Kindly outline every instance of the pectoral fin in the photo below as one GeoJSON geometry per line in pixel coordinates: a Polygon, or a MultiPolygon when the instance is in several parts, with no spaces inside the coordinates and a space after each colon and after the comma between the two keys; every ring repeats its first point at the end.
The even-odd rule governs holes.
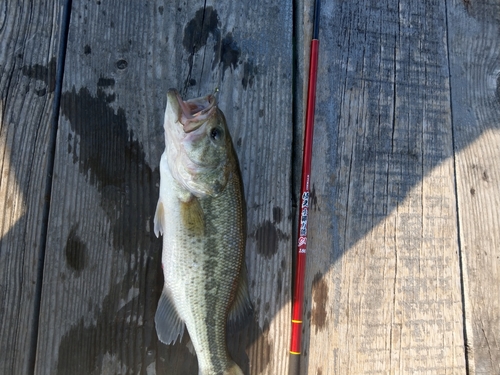
{"type": "Polygon", "coordinates": [[[191,233],[197,236],[203,236],[204,232],[204,213],[199,201],[196,197],[192,197],[189,201],[185,202],[181,202],[181,216],[182,222],[186,229],[191,233]]]}
{"type": "Polygon", "coordinates": [[[164,220],[165,216],[163,203],[160,199],[157,204],[156,210],[154,218],[154,233],[158,238],[160,234],[163,235],[164,227],[164,220]]]}
{"type": "Polygon", "coordinates": [[[253,306],[250,297],[248,287],[246,264],[243,268],[240,274],[238,285],[234,300],[228,316],[228,331],[232,333],[236,332],[246,326],[253,314],[253,306]]]}
{"type": "Polygon", "coordinates": [[[155,322],[157,334],[160,341],[167,345],[174,343],[179,336],[179,342],[182,338],[185,325],[179,316],[170,296],[169,290],[164,286],[158,305],[155,317],[155,322]]]}

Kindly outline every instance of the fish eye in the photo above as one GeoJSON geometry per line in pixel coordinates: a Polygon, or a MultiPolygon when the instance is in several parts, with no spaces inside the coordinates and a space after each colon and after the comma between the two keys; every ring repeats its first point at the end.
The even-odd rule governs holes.
{"type": "Polygon", "coordinates": [[[222,129],[218,127],[215,127],[211,129],[209,135],[210,133],[210,138],[215,141],[218,141],[222,139],[223,135],[223,131],[222,129]]]}

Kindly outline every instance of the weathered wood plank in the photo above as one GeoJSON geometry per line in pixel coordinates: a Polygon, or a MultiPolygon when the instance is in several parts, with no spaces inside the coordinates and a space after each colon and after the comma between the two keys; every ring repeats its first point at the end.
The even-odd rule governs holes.
{"type": "Polygon", "coordinates": [[[29,374],[36,343],[36,323],[37,315],[36,292],[39,275],[37,268],[42,248],[42,222],[45,200],[45,186],[47,174],[49,142],[56,76],[61,1],[32,1],[2,2],[0,6],[0,374],[29,374]]]}
{"type": "Polygon", "coordinates": [[[306,290],[308,323],[310,328],[306,330],[302,371],[311,374],[465,374],[465,362],[455,199],[449,76],[446,37],[446,5],[439,1],[404,1],[337,1],[323,2],[320,37],[320,58],[312,180],[313,191],[306,290]]]}
{"type": "Polygon", "coordinates": [[[230,338],[230,351],[248,374],[285,374],[288,365],[282,358],[288,347],[289,327],[291,212],[290,197],[291,125],[291,1],[277,7],[265,1],[220,3],[199,1],[157,1],[151,2],[121,1],[91,2],[73,0],[64,80],[54,179],[54,186],[61,198],[51,206],[48,249],[46,254],[36,374],[166,373],[171,374],[197,373],[197,364],[186,340],[169,348],[157,342],[153,319],[162,284],[160,265],[161,241],[152,234],[152,221],[158,193],[158,163],[163,147],[163,117],[166,89],[176,87],[187,97],[199,96],[220,87],[219,101],[227,119],[240,160],[248,204],[248,236],[247,257],[256,321],[241,333],[230,338]]]}
{"type": "Polygon", "coordinates": [[[500,374],[500,275],[500,174],[498,166],[500,153],[500,1],[477,2],[473,1],[451,1],[448,10],[450,37],[450,59],[452,90],[454,141],[456,156],[456,163],[460,241],[463,255],[466,301],[467,336],[470,374],[500,374]]]}

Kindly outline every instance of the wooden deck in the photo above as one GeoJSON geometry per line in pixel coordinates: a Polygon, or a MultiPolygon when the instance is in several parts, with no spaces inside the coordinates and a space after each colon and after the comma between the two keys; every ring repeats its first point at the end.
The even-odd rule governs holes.
{"type": "MultiPolygon", "coordinates": [[[[0,374],[197,374],[197,363],[188,338],[170,348],[158,342],[153,319],[162,284],[160,268],[161,241],[152,233],[152,218],[158,195],[158,162],[163,149],[163,117],[167,88],[175,87],[187,98],[206,94],[218,87],[220,108],[225,112],[242,168],[248,209],[247,261],[256,320],[229,340],[231,353],[247,374],[288,374],[292,253],[296,228],[295,210],[300,178],[303,116],[312,17],[310,0],[228,2],[202,1],[65,0],[21,1],[0,2],[0,374]]],[[[320,51],[305,312],[306,321],[301,365],[303,374],[500,374],[500,0],[365,0],[324,0],[322,5],[320,51]]]]}

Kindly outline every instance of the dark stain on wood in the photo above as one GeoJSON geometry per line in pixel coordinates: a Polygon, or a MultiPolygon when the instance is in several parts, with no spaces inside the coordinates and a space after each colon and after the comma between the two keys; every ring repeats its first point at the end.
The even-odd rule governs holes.
{"type": "MultiPolygon", "coordinates": [[[[258,74],[258,69],[256,65],[254,65],[254,63],[252,59],[248,59],[243,65],[243,72],[242,85],[245,90],[249,87],[251,88],[253,85],[255,76],[258,74]]],[[[263,117],[263,111],[259,111],[259,117],[263,117]]]]}
{"type": "Polygon", "coordinates": [[[68,236],[64,250],[66,262],[71,269],[75,271],[75,275],[79,277],[81,271],[85,268],[87,261],[87,246],[82,241],[76,232],[76,225],[71,230],[68,236]]]}
{"type": "Polygon", "coordinates": [[[255,233],[255,237],[258,243],[257,250],[258,253],[270,259],[274,255],[275,255],[278,249],[278,231],[274,224],[267,220],[263,223],[262,223],[255,233]]]}
{"type": "Polygon", "coordinates": [[[176,369],[175,374],[198,374],[198,364],[196,355],[189,350],[190,339],[189,334],[186,329],[181,342],[173,345],[167,345],[160,343],[158,347],[158,359],[156,362],[156,374],[168,374],[172,373],[172,369],[176,369]]]}
{"type": "Polygon", "coordinates": [[[257,352],[261,354],[259,357],[252,359],[257,363],[252,363],[252,373],[259,374],[264,372],[271,360],[271,356],[273,352],[273,344],[269,337],[269,321],[265,318],[263,328],[260,328],[257,322],[253,323],[250,328],[250,340],[257,348],[257,352]]]}
{"type": "Polygon", "coordinates": [[[278,240],[288,239],[289,235],[285,234],[270,221],[266,219],[257,229],[251,236],[257,241],[257,252],[261,255],[270,258],[275,255],[278,249],[278,240]]]}
{"type": "Polygon", "coordinates": [[[283,258],[281,262],[280,268],[278,269],[277,278],[277,289],[278,293],[281,293],[283,284],[283,275],[286,269],[286,260],[283,258]]]}
{"type": "Polygon", "coordinates": [[[500,74],[497,75],[496,84],[496,97],[499,103],[500,101],[500,74]]]}
{"type": "Polygon", "coordinates": [[[281,292],[283,288],[283,272],[281,268],[278,271],[277,284],[277,288],[278,294],[281,294],[281,292]]]}
{"type": "Polygon", "coordinates": [[[283,215],[283,209],[280,207],[274,207],[273,210],[273,220],[275,223],[279,223],[282,221],[283,215]]]}
{"type": "Polygon", "coordinates": [[[309,204],[311,208],[315,211],[319,209],[318,204],[318,200],[316,195],[316,191],[315,184],[313,184],[312,187],[310,194],[309,204]]]}
{"type": "Polygon", "coordinates": [[[99,374],[106,373],[106,367],[110,365],[114,368],[120,367],[124,374],[131,373],[132,369],[145,368],[154,360],[148,353],[155,352],[156,342],[146,333],[150,329],[152,318],[146,315],[144,305],[144,296],[134,295],[135,290],[138,295],[139,289],[137,284],[136,269],[129,269],[120,282],[112,285],[107,296],[102,303],[102,308],[98,311],[88,311],[85,318],[81,318],[61,339],[58,354],[57,375],[76,374],[99,374]],[[144,349],[140,351],[135,351],[133,355],[117,346],[116,342],[128,342],[144,349]],[[105,338],[101,335],[106,331],[105,338]]]}
{"type": "Polygon", "coordinates": [[[112,78],[110,78],[100,77],[97,83],[97,86],[100,87],[107,87],[114,86],[115,82],[116,81],[112,78]]]}
{"type": "MultiPolygon", "coordinates": [[[[187,52],[193,54],[206,44],[209,36],[211,34],[218,36],[220,33],[218,29],[218,15],[216,10],[209,6],[205,8],[201,8],[196,12],[194,17],[187,24],[184,30],[183,45],[187,52]]],[[[190,58],[190,63],[192,66],[192,55],[190,58]]]]}
{"type": "Polygon", "coordinates": [[[189,72],[184,83],[184,91],[190,86],[194,86],[197,82],[191,77],[193,66],[193,58],[195,53],[199,51],[201,47],[205,46],[211,33],[217,42],[215,47],[216,57],[213,62],[212,69],[216,66],[219,59],[218,54],[220,50],[220,31],[218,28],[218,15],[216,10],[209,6],[201,8],[196,12],[194,17],[187,23],[184,29],[183,40],[183,46],[190,55],[188,56],[189,72]]]}
{"type": "MultiPolygon", "coordinates": [[[[221,49],[220,62],[223,66],[222,79],[224,78],[224,74],[227,68],[232,68],[233,70],[237,67],[241,53],[241,49],[233,38],[232,33],[227,33],[222,42],[221,49]]],[[[217,44],[214,48],[218,50],[217,44]]]]}
{"type": "Polygon", "coordinates": [[[48,88],[49,94],[55,90],[56,80],[56,59],[54,56],[49,62],[48,66],[37,64],[22,67],[22,71],[23,75],[35,80],[44,82],[47,87],[40,89],[36,90],[37,94],[42,97],[46,92],[48,88]]]}
{"type": "MultiPolygon", "coordinates": [[[[142,146],[134,137],[133,132],[128,130],[125,112],[121,107],[115,112],[108,104],[116,98],[114,94],[107,94],[98,87],[96,97],[92,96],[87,88],[82,88],[77,92],[73,90],[62,94],[61,105],[62,114],[69,120],[71,128],[79,136],[79,153],[76,157],[80,173],[88,177],[89,183],[97,187],[100,192],[100,203],[110,220],[113,230],[113,245],[118,250],[124,250],[129,253],[135,253],[137,249],[148,249],[156,240],[153,233],[145,230],[155,209],[157,193],[155,182],[159,180],[159,173],[157,168],[153,171],[146,162],[142,146]],[[145,206],[143,196],[150,197],[145,206]]],[[[74,146],[71,151],[76,154],[74,146]]]]}
{"type": "Polygon", "coordinates": [[[323,278],[323,274],[320,272],[318,272],[313,279],[312,294],[313,301],[314,303],[312,307],[312,319],[311,321],[312,325],[316,327],[316,332],[321,329],[325,327],[327,314],[326,308],[328,299],[328,293],[329,289],[327,284],[323,278]]]}

